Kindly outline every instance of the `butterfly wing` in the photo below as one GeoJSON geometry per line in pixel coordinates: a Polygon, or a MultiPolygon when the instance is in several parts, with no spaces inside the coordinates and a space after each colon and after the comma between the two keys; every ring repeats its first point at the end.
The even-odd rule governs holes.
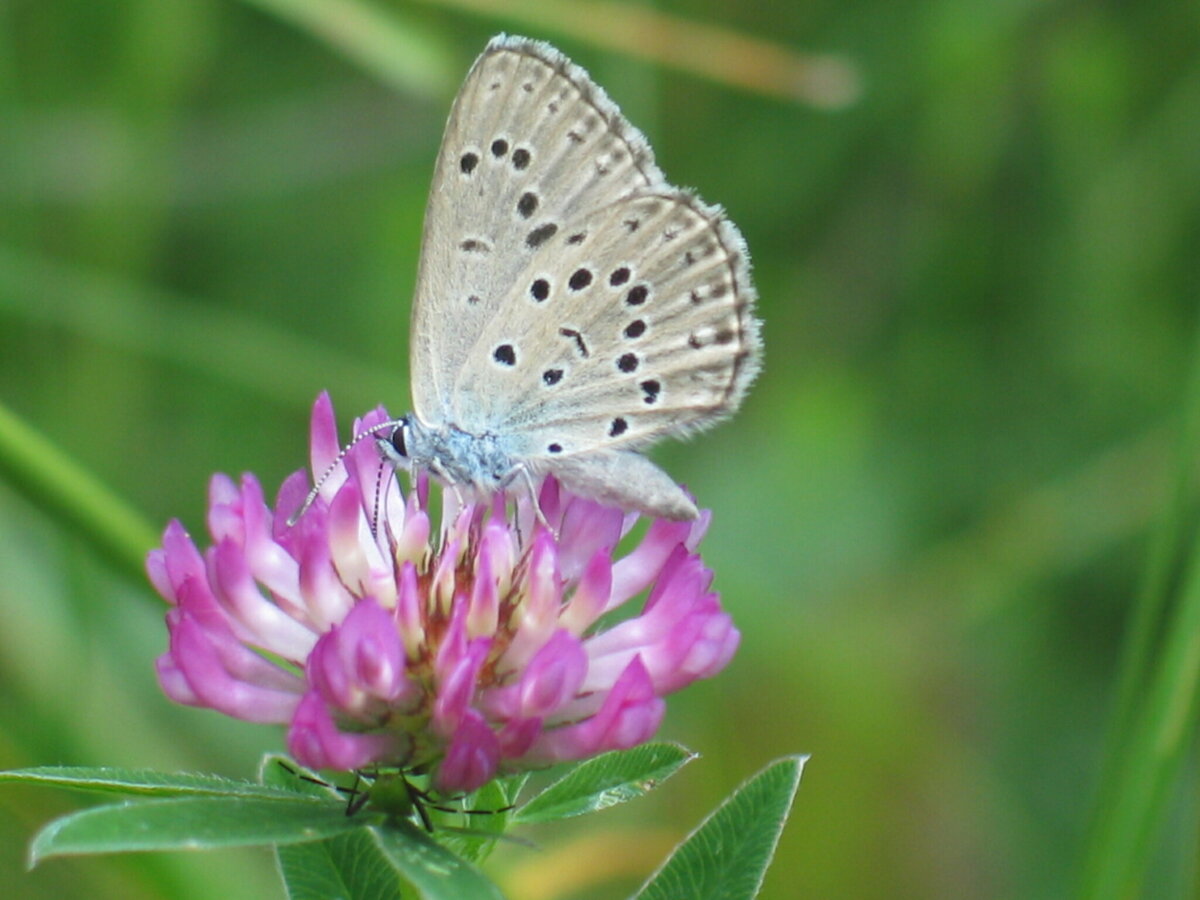
{"type": "MultiPolygon", "coordinates": [[[[451,424],[473,436],[493,436],[503,454],[533,475],[553,473],[578,491],[625,507],[678,518],[695,517],[696,506],[668,476],[635,451],[666,435],[690,434],[734,412],[759,368],[760,341],[747,255],[742,237],[720,210],[665,182],[646,142],[583,71],[547,45],[518,38],[497,38],[477,61],[455,102],[438,161],[429,206],[413,320],[412,377],[415,411],[427,425],[451,424]]],[[[474,461],[461,467],[474,480],[474,461]]]]}
{"type": "MultiPolygon", "coordinates": [[[[426,215],[422,251],[412,317],[411,380],[415,413],[429,425],[452,421],[468,430],[482,420],[462,403],[461,378],[484,331],[499,316],[507,315],[513,285],[523,282],[535,256],[544,258],[546,246],[562,224],[634,191],[664,184],[647,143],[579,67],[544,42],[502,36],[493,39],[470,71],[454,103],[438,157],[426,215]]],[[[488,379],[487,367],[476,377],[488,379]]]]}
{"type": "Polygon", "coordinates": [[[759,337],[746,251],[739,232],[721,213],[682,189],[641,189],[573,219],[536,252],[505,298],[501,313],[491,320],[469,351],[453,391],[456,410],[522,442],[518,449],[523,458],[562,457],[601,450],[641,448],[666,435],[692,433],[734,412],[759,368],[759,337]]]}

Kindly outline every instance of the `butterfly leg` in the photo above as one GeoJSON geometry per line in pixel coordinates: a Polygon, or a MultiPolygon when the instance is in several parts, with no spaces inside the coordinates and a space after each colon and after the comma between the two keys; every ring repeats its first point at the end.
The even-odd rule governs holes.
{"type": "Polygon", "coordinates": [[[445,486],[450,488],[454,495],[460,510],[467,504],[462,493],[458,482],[437,459],[432,459],[428,462],[427,467],[445,486]]]}
{"type": "Polygon", "coordinates": [[[537,487],[527,465],[519,463],[514,468],[512,475],[520,473],[528,490],[530,498],[537,521],[557,536],[554,530],[544,515],[539,503],[537,487]]]}

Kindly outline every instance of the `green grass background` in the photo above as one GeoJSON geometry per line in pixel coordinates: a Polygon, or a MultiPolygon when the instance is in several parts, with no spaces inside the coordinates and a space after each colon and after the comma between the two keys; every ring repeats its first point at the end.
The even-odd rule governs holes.
{"type": "MultiPolygon", "coordinates": [[[[1194,896],[1198,826],[1194,756],[1197,598],[1191,571],[1197,304],[1200,274],[1200,6],[1175,3],[941,0],[864,3],[676,0],[652,8],[675,17],[661,34],[597,40],[639,4],[294,0],[114,0],[110,2],[0,2],[0,403],[159,529],[173,515],[200,535],[209,473],[255,471],[269,493],[304,460],[308,409],[318,390],[330,389],[343,423],[377,402],[407,408],[407,323],[425,199],[442,125],[457,84],[489,36],[503,29],[550,40],[585,66],[649,137],[669,178],[723,204],[749,240],[765,323],[766,370],[736,419],[692,442],[661,447],[654,456],[716,513],[704,550],[744,641],[728,671],[672,699],[663,732],[704,755],[651,799],[531,838],[545,849],[504,848],[491,868],[515,900],[625,897],[670,845],[745,778],[780,754],[812,753],[764,898],[1194,896]],[[696,76],[654,59],[713,55],[681,21],[769,41],[795,55],[841,53],[862,79],[858,101],[835,111],[769,91],[696,76]]],[[[151,661],[164,647],[163,606],[121,553],[142,540],[137,520],[106,548],[95,535],[123,528],[115,515],[86,520],[83,485],[35,475],[7,449],[0,491],[0,765],[110,764],[250,775],[260,752],[281,747],[281,732],[171,705],[157,689],[151,661]]],[[[27,898],[258,898],[280,896],[266,851],[54,860],[25,875],[23,849],[39,825],[89,799],[10,785],[0,790],[0,885],[27,898]]],[[[35,465],[51,457],[23,438],[35,465]]]]}

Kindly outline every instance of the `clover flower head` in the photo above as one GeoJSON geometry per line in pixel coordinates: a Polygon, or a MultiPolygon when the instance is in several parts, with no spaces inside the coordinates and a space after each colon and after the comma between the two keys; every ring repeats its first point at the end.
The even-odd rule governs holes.
{"type": "MultiPolygon", "coordinates": [[[[288,750],[306,767],[350,770],[375,766],[426,767],[442,792],[470,791],[501,774],[631,747],[652,738],[664,714],[664,695],[721,671],[736,650],[740,635],[711,588],[712,575],[695,552],[711,518],[707,510],[694,522],[653,521],[632,551],[613,556],[639,518],[572,494],[548,476],[535,499],[525,489],[477,502],[461,502],[453,490],[444,491],[437,527],[430,511],[431,483],[420,473],[409,493],[381,472],[379,452],[367,440],[354,446],[323,484],[315,502],[292,526],[287,523],[309,490],[303,470],[285,480],[272,509],[254,476],[212,478],[206,522],[212,542],[202,553],[178,521],[172,521],[146,562],[151,581],[168,602],[169,649],[157,661],[158,678],[169,698],[247,720],[288,725],[288,750]],[[645,592],[640,612],[620,614],[645,592]]],[[[324,393],[315,403],[311,429],[311,472],[322,473],[340,450],[332,405],[324,393]]],[[[359,434],[389,419],[381,408],[354,423],[359,434]]]]}

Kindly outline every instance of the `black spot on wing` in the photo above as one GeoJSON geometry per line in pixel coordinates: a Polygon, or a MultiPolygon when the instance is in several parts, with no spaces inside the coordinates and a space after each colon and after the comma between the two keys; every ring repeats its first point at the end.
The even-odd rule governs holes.
{"type": "Polygon", "coordinates": [[[557,232],[558,228],[557,224],[553,223],[546,223],[530,231],[526,237],[525,242],[528,249],[535,249],[540,246],[548,240],[557,232]]]}

